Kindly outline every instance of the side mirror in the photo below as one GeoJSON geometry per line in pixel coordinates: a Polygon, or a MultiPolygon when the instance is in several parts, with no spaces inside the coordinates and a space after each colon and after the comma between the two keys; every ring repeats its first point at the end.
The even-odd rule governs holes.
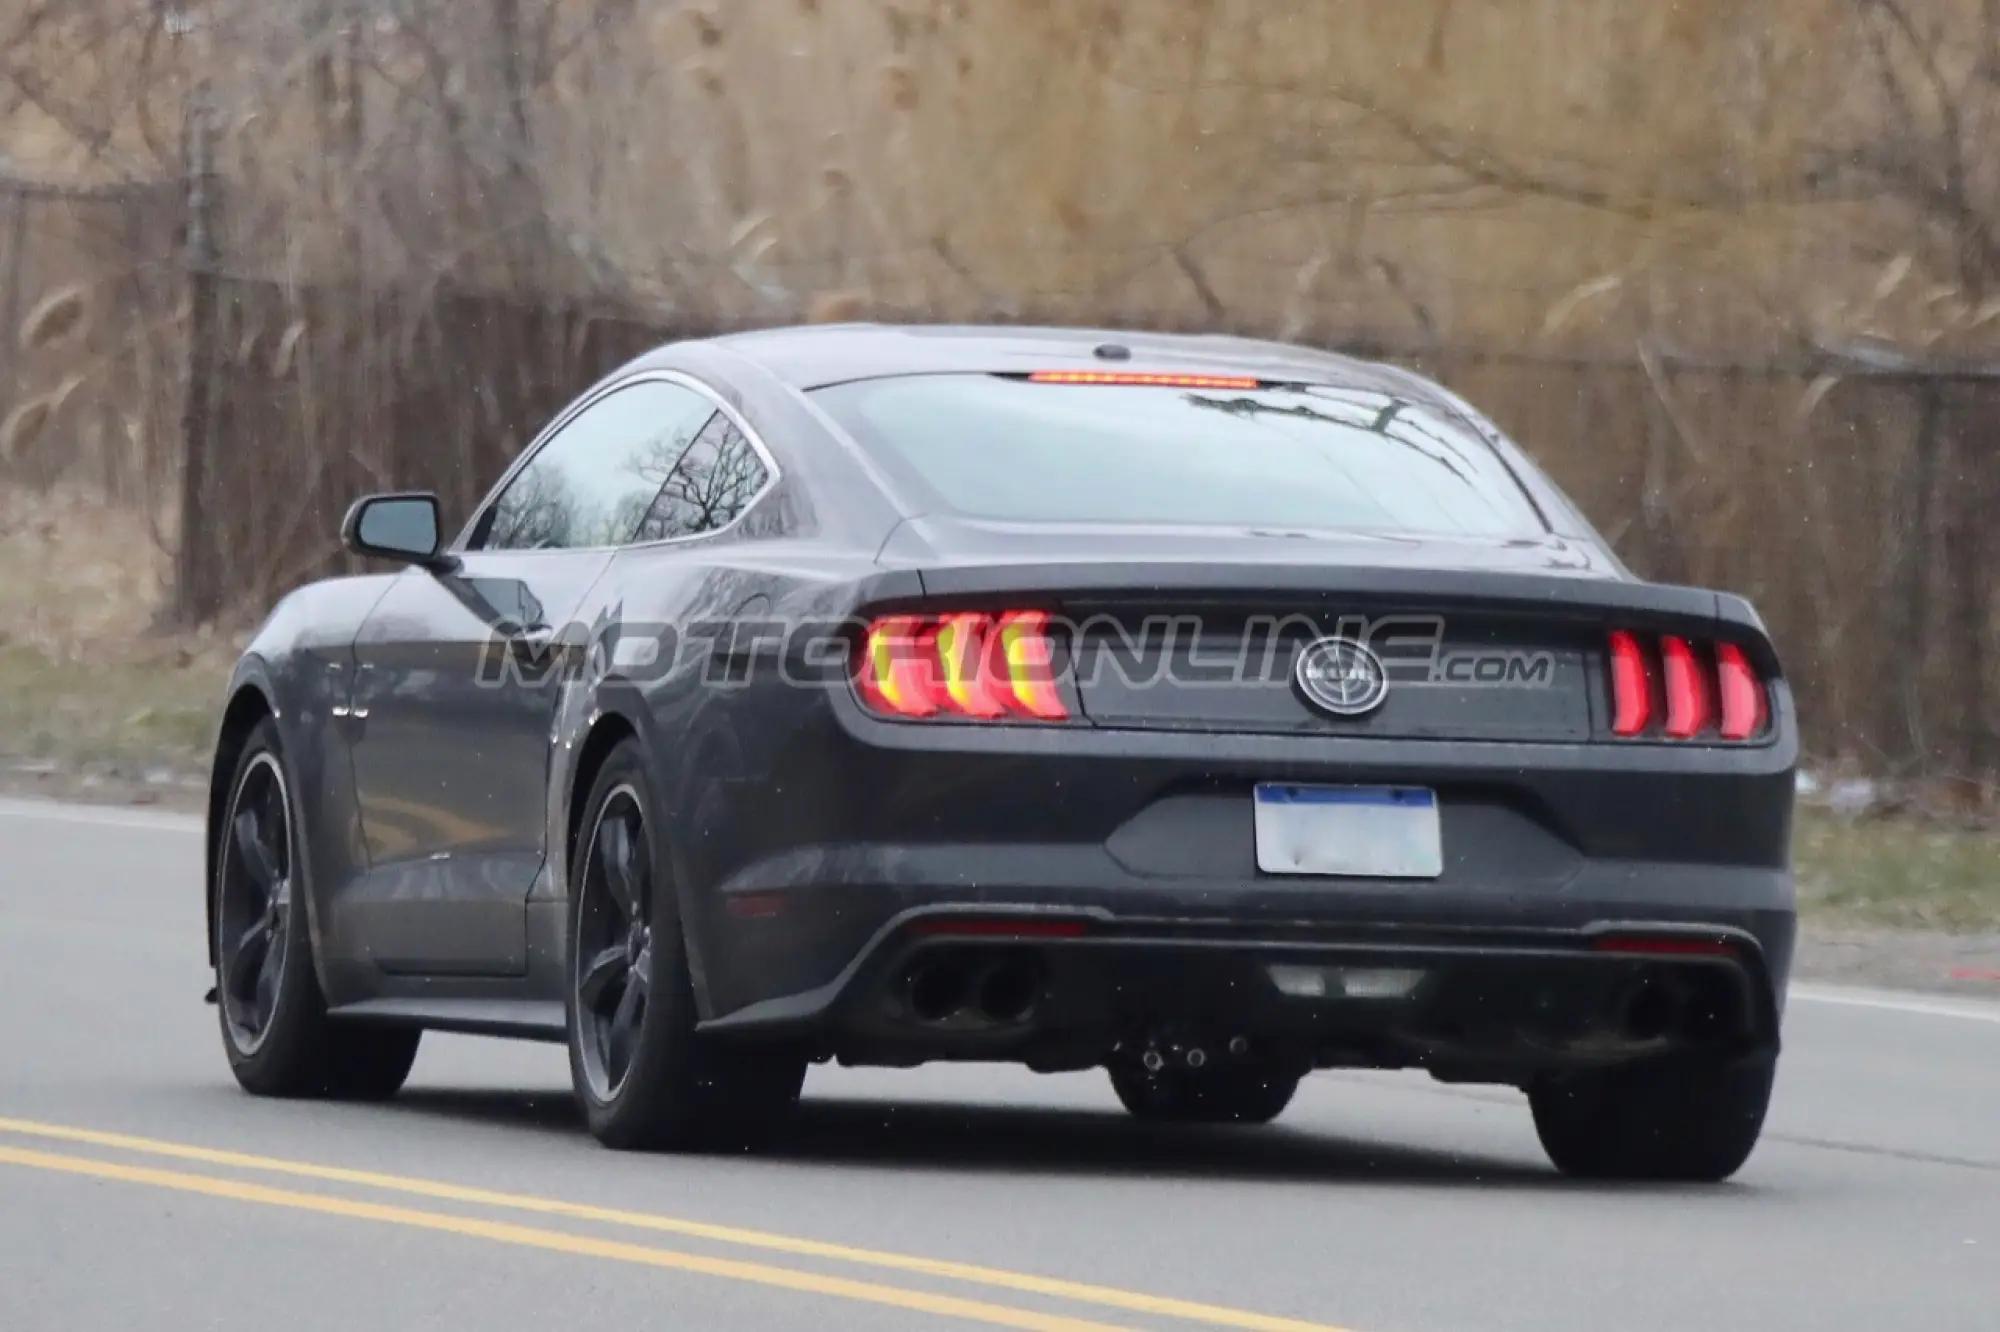
{"type": "Polygon", "coordinates": [[[440,506],[435,495],[428,493],[379,494],[362,498],[351,507],[343,521],[341,534],[344,547],[358,555],[392,560],[421,567],[436,573],[449,573],[460,567],[457,558],[440,550],[442,540],[440,506]]]}

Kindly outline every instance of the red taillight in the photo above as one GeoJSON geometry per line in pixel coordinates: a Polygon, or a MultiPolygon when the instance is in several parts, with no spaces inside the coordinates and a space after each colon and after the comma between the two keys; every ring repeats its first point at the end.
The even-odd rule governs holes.
{"type": "Polygon", "coordinates": [[[1720,732],[1724,740],[1739,741],[1749,739],[1763,730],[1768,714],[1765,689],[1755,670],[1741,649],[1734,644],[1722,643],[1717,648],[1717,665],[1721,713],[1720,732]]]}
{"type": "Polygon", "coordinates": [[[1690,643],[1682,638],[1669,636],[1662,639],[1661,645],[1667,706],[1665,733],[1671,739],[1684,740],[1694,738],[1708,727],[1711,716],[1708,682],[1702,663],[1690,643]]]}
{"type": "Polygon", "coordinates": [[[1056,647],[1045,611],[1017,611],[993,615],[969,611],[939,616],[901,615],[879,618],[868,628],[856,667],[856,684],[863,701],[875,712],[904,719],[950,718],[992,721],[1014,719],[1054,722],[1070,721],[1070,713],[1056,679],[1056,647]]]}
{"type": "Polygon", "coordinates": [[[1001,659],[1013,707],[1023,715],[1046,721],[1068,720],[1067,709],[1055,685],[1054,670],[1054,642],[1047,632],[1048,616],[1043,612],[1011,612],[1000,617],[997,629],[1001,647],[1001,659]]]}
{"type": "Polygon", "coordinates": [[[1612,731],[1621,738],[1640,735],[1651,722],[1652,692],[1645,654],[1636,637],[1629,632],[1615,631],[1609,637],[1614,714],[1612,731]]]}
{"type": "Polygon", "coordinates": [[[922,643],[926,622],[914,616],[894,616],[875,621],[868,630],[863,649],[863,662],[856,678],[864,698],[875,710],[902,717],[926,717],[936,714],[932,673],[923,655],[922,643]]]}
{"type": "Polygon", "coordinates": [[[981,614],[956,614],[941,619],[935,643],[941,667],[945,710],[981,719],[1001,718],[1007,710],[1001,687],[1006,677],[995,669],[997,636],[993,633],[994,620],[981,614]]]}
{"type": "Polygon", "coordinates": [[[1212,389],[1254,390],[1261,386],[1261,381],[1253,377],[1195,374],[1083,371],[1042,371],[1032,373],[1027,377],[1031,383],[1069,385],[1112,385],[1212,389]]]}
{"type": "Polygon", "coordinates": [[[1679,741],[1703,739],[1740,743],[1760,736],[1770,720],[1767,686],[1740,645],[1724,642],[1714,644],[1712,660],[1706,643],[1671,634],[1652,641],[1619,629],[1607,635],[1613,735],[1622,739],[1653,737],[1679,741]]]}

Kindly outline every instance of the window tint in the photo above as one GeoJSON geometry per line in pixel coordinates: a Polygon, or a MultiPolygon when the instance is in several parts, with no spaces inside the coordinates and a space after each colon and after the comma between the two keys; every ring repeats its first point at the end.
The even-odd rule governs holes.
{"type": "Polygon", "coordinates": [[[1247,390],[1192,390],[1160,387],[1051,385],[998,376],[941,375],[870,380],[820,390],[813,396],[872,453],[960,514],[1008,521],[1142,523],[1272,529],[1338,529],[1509,537],[1539,535],[1548,529],[1531,501],[1491,446],[1455,417],[1419,403],[1382,393],[1316,386],[1276,386],[1247,390]]]}
{"type": "Polygon", "coordinates": [[[716,412],[675,465],[638,530],[637,541],[654,541],[690,536],[719,529],[734,521],[763,488],[769,474],[755,448],[724,412],[716,412]]]}
{"type": "Polygon", "coordinates": [[[596,402],[550,439],[515,477],[496,502],[480,547],[499,550],[570,549],[622,544],[630,540],[683,453],[714,410],[713,402],[692,389],[661,381],[643,381],[618,390],[596,402]]]}

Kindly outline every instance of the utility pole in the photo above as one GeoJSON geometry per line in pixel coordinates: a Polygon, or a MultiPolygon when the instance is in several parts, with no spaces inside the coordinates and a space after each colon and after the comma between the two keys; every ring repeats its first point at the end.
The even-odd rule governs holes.
{"type": "Polygon", "coordinates": [[[173,604],[174,620],[182,627],[196,626],[221,611],[217,563],[219,555],[208,532],[210,458],[219,351],[217,346],[219,249],[216,234],[216,192],[213,129],[206,83],[196,88],[189,104],[184,135],[186,178],[186,231],[184,257],[189,293],[188,341],[181,427],[182,458],[179,525],[173,604]]]}

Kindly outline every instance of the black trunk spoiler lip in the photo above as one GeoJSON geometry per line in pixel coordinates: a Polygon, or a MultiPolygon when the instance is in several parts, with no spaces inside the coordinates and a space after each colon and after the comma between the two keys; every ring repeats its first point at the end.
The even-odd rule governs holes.
{"type": "Polygon", "coordinates": [[[1321,600],[1351,597],[1377,605],[1402,603],[1445,612],[1455,606],[1484,613],[1592,621],[1637,631],[1677,632],[1727,638],[1751,652],[1768,675],[1781,671],[1761,618],[1746,599],[1708,589],[1614,579],[1465,570],[1255,562],[1243,564],[1156,561],[1010,562],[923,565],[915,570],[925,598],[1031,599],[1063,611],[1099,610],[1114,605],[1166,601],[1176,605],[1246,594],[1288,596],[1321,600]]]}

